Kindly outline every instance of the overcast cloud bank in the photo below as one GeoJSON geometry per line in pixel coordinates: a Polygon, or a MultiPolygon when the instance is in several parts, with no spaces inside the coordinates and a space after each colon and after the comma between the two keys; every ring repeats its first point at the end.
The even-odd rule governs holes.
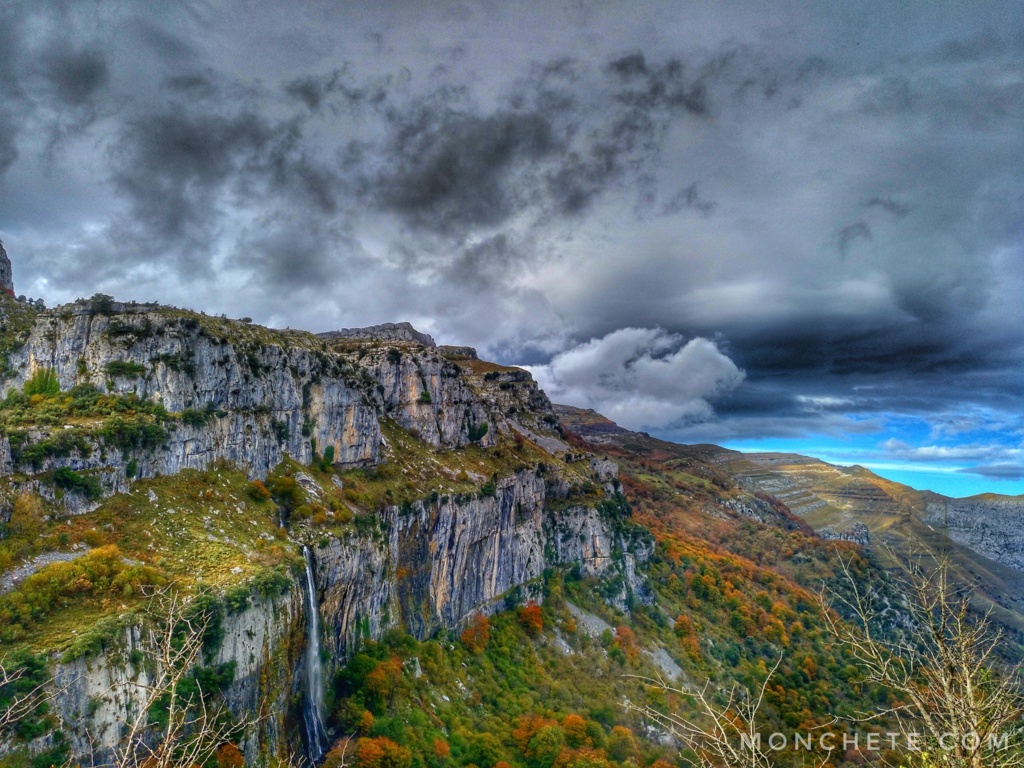
{"type": "Polygon", "coordinates": [[[903,450],[889,439],[920,448],[989,445],[994,458],[978,457],[978,470],[1002,478],[1018,460],[995,453],[1020,448],[1024,354],[1024,175],[1024,6],[1013,1],[978,4],[782,2],[679,6],[679,2],[474,4],[409,2],[280,5],[268,1],[158,5],[9,1],[0,8],[0,235],[14,260],[17,289],[53,304],[96,292],[178,304],[317,331],[406,319],[443,341],[476,345],[489,357],[533,366],[557,397],[599,406],[626,425],[656,425],[671,439],[726,441],[768,437],[847,436],[893,456],[903,450]],[[612,366],[604,378],[581,380],[587,355],[612,366]],[[934,433],[963,414],[985,414],[975,426],[934,433]]]}

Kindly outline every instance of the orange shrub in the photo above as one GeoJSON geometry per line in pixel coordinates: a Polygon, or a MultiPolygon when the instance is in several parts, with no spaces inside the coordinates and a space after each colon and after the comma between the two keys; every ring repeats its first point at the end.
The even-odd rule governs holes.
{"type": "Polygon", "coordinates": [[[566,735],[566,740],[569,746],[574,748],[578,748],[583,746],[587,740],[586,725],[585,719],[576,714],[569,714],[563,720],[562,727],[566,735]]]}
{"type": "Polygon", "coordinates": [[[257,479],[250,482],[247,489],[250,496],[255,500],[260,501],[264,501],[270,498],[271,494],[262,481],[257,479]]]}
{"type": "Polygon", "coordinates": [[[629,627],[619,625],[615,631],[615,645],[620,648],[628,660],[633,661],[637,658],[639,652],[636,643],[635,635],[629,627]]]}
{"type": "Polygon", "coordinates": [[[242,768],[245,764],[245,757],[235,744],[228,743],[221,746],[216,753],[216,761],[218,768],[242,768]]]}
{"type": "Polygon", "coordinates": [[[401,661],[395,656],[388,660],[380,662],[375,668],[365,679],[365,686],[370,692],[383,701],[389,700],[401,679],[402,667],[401,661]]]}
{"type": "Polygon", "coordinates": [[[434,738],[433,745],[435,756],[439,759],[447,759],[450,755],[450,747],[447,741],[439,738],[434,738]]]}
{"type": "Polygon", "coordinates": [[[364,710],[359,719],[357,728],[360,733],[367,734],[372,730],[375,720],[373,714],[368,710],[364,710]]]}
{"type": "Polygon", "coordinates": [[[538,730],[546,726],[557,725],[557,721],[534,714],[526,714],[520,716],[517,728],[513,732],[512,736],[519,750],[524,753],[528,750],[529,743],[538,730]]]}
{"type": "Polygon", "coordinates": [[[409,768],[412,760],[410,751],[386,737],[367,738],[365,737],[358,740],[356,750],[356,763],[359,768],[409,768]]]}
{"type": "Polygon", "coordinates": [[[543,629],[543,618],[540,606],[531,600],[527,605],[519,610],[519,622],[529,636],[534,637],[539,636],[543,629]]]}
{"type": "Polygon", "coordinates": [[[490,626],[489,619],[481,613],[477,613],[461,635],[461,640],[472,653],[477,654],[481,653],[485,649],[490,637],[490,626]]]}

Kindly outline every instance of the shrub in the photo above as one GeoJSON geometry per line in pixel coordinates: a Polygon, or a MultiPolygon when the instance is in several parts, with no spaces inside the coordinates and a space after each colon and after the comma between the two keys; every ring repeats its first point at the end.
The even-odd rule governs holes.
{"type": "Polygon", "coordinates": [[[472,653],[477,654],[481,653],[486,647],[490,637],[490,623],[488,618],[482,613],[477,613],[473,618],[469,626],[466,627],[461,636],[461,640],[472,653]]]}
{"type": "Polygon", "coordinates": [[[278,504],[289,512],[302,505],[304,498],[301,488],[293,477],[285,476],[281,476],[271,481],[268,488],[272,497],[278,504]]]}
{"type": "Polygon", "coordinates": [[[489,427],[488,422],[483,422],[479,425],[473,424],[468,427],[468,439],[472,442],[478,442],[487,434],[489,427]]]}
{"type": "Polygon", "coordinates": [[[133,448],[140,449],[150,449],[162,445],[167,439],[167,434],[163,427],[156,423],[150,423],[137,417],[126,418],[116,415],[108,419],[102,428],[96,432],[103,438],[107,446],[119,448],[126,453],[133,448]]]}
{"type": "Polygon", "coordinates": [[[39,537],[45,528],[44,510],[40,498],[27,491],[22,491],[14,501],[9,521],[7,525],[12,535],[28,541],[32,541],[39,537]]]}
{"type": "Polygon", "coordinates": [[[281,565],[276,568],[261,570],[257,574],[252,581],[252,586],[260,596],[267,598],[275,597],[287,591],[292,586],[292,582],[281,565]]]}
{"type": "Polygon", "coordinates": [[[245,759],[243,754],[235,744],[228,743],[221,746],[216,753],[216,762],[217,768],[244,768],[245,764],[245,759]]]}
{"type": "Polygon", "coordinates": [[[180,415],[181,422],[189,426],[198,427],[204,426],[210,422],[214,416],[214,412],[209,409],[200,410],[194,409],[184,409],[180,415]]]}
{"type": "Polygon", "coordinates": [[[319,462],[320,470],[326,473],[332,471],[335,455],[335,449],[333,445],[329,445],[325,447],[323,455],[319,462]]]}
{"type": "Polygon", "coordinates": [[[124,377],[128,378],[146,375],[146,368],[144,365],[130,361],[118,360],[112,360],[104,366],[105,372],[111,377],[124,377]]]}
{"type": "Polygon", "coordinates": [[[52,396],[60,393],[60,387],[58,378],[56,372],[53,368],[41,368],[36,370],[23,386],[23,390],[26,396],[41,395],[52,396]]]}
{"type": "Polygon", "coordinates": [[[530,637],[535,637],[539,636],[543,629],[543,618],[540,606],[531,600],[528,604],[520,609],[518,615],[519,623],[530,637]]]}
{"type": "Polygon", "coordinates": [[[101,293],[96,293],[90,299],[90,310],[92,314],[113,315],[113,297],[109,295],[101,293]]]}
{"type": "MultiPolygon", "coordinates": [[[[128,565],[123,561],[121,553],[115,545],[100,546],[74,561],[51,563],[25,579],[18,588],[0,596],[0,641],[9,642],[22,638],[26,630],[50,613],[68,605],[79,604],[86,599],[116,598],[121,600],[138,595],[143,587],[165,583],[163,577],[151,567],[143,565],[128,565]]],[[[101,649],[111,630],[110,626],[104,625],[102,633],[91,638],[79,637],[82,641],[76,651],[79,655],[101,649]]]]}
{"type": "Polygon", "coordinates": [[[586,722],[583,717],[576,714],[569,714],[563,719],[562,726],[565,733],[567,743],[570,747],[577,748],[584,746],[587,737],[586,726],[586,722]]]}
{"type": "Polygon", "coordinates": [[[418,399],[418,402],[422,404],[429,404],[432,402],[432,398],[430,392],[425,389],[422,390],[418,399]]]}
{"type": "Polygon", "coordinates": [[[83,475],[67,467],[60,467],[54,473],[54,483],[57,487],[69,492],[78,492],[92,500],[99,499],[102,495],[102,487],[100,483],[95,477],[83,475]]]}
{"type": "Polygon", "coordinates": [[[264,501],[271,498],[271,493],[267,488],[263,482],[257,479],[252,481],[247,488],[248,493],[255,501],[264,501]]]}
{"type": "Polygon", "coordinates": [[[387,737],[382,736],[374,738],[360,738],[357,743],[356,752],[356,763],[359,768],[409,768],[412,762],[411,752],[387,737]]]}
{"type": "Polygon", "coordinates": [[[547,725],[540,728],[529,742],[526,751],[527,763],[530,768],[552,768],[564,745],[564,733],[558,725],[547,725]]]}

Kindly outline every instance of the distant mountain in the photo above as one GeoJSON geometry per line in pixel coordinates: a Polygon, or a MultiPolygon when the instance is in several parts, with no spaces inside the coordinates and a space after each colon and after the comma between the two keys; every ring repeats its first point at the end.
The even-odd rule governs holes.
{"type": "Polygon", "coordinates": [[[752,493],[770,494],[811,526],[822,538],[857,542],[865,545],[882,544],[904,558],[910,552],[935,554],[948,553],[956,565],[962,582],[972,589],[981,610],[992,606],[1005,626],[1024,633],[1024,498],[987,494],[956,500],[928,491],[922,491],[882,478],[862,466],[840,467],[806,456],[782,453],[744,453],[711,445],[678,446],[625,430],[596,413],[557,404],[555,408],[564,425],[596,446],[618,446],[634,452],[655,453],[669,451],[705,465],[705,471],[719,473],[752,493]]]}

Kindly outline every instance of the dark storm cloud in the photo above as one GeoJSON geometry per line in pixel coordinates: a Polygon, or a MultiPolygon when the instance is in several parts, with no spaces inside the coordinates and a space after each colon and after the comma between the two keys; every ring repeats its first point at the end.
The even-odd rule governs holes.
{"type": "Polygon", "coordinates": [[[842,257],[846,257],[857,240],[872,240],[872,232],[866,222],[862,221],[857,221],[842,228],[837,235],[837,242],[838,248],[842,257]]]}
{"type": "Polygon", "coordinates": [[[118,189],[132,200],[134,214],[141,224],[163,239],[187,236],[190,230],[201,229],[212,215],[218,191],[225,185],[237,181],[241,172],[258,159],[275,136],[271,127],[258,114],[244,113],[227,116],[208,114],[191,115],[182,107],[134,120],[126,125],[115,154],[114,182],[118,189]]]}
{"type": "Polygon", "coordinates": [[[549,121],[541,114],[500,112],[487,115],[470,114],[443,109],[438,113],[424,107],[410,116],[402,116],[395,126],[389,154],[394,166],[382,172],[376,183],[379,204],[400,214],[410,225],[449,234],[471,227],[500,225],[528,201],[519,198],[521,190],[515,174],[535,172],[536,164],[557,149],[549,121]]]}
{"type": "Polygon", "coordinates": [[[704,198],[699,189],[699,185],[695,182],[680,190],[662,206],[661,213],[666,214],[677,213],[686,208],[690,208],[705,214],[710,214],[716,206],[715,202],[704,198]]]}
{"type": "Polygon", "coordinates": [[[11,116],[0,110],[0,177],[18,159],[18,152],[16,144],[17,134],[17,128],[11,116]]]}
{"type": "Polygon", "coordinates": [[[65,103],[71,106],[77,106],[86,102],[108,83],[109,73],[106,60],[102,52],[96,49],[73,50],[58,44],[46,51],[40,58],[40,63],[44,76],[54,89],[57,96],[65,103]]]}
{"type": "Polygon", "coordinates": [[[316,217],[297,215],[279,215],[259,222],[253,231],[242,237],[237,250],[232,259],[232,264],[252,269],[255,276],[254,286],[269,285],[280,291],[300,290],[311,286],[328,287],[336,282],[340,274],[334,262],[335,253],[344,248],[352,248],[347,237],[320,224],[316,217]]]}
{"type": "MultiPolygon", "coordinates": [[[[634,14],[612,5],[534,5],[310,4],[284,12],[276,3],[158,5],[7,3],[0,11],[0,223],[20,279],[64,299],[99,280],[106,291],[130,296],[141,286],[174,302],[212,301],[221,309],[287,324],[351,325],[417,316],[439,337],[541,364],[626,328],[662,329],[682,347],[697,336],[712,340],[719,356],[747,374],[744,383],[715,395],[716,425],[729,434],[875,428],[885,412],[945,413],[957,397],[1013,408],[1023,326],[1020,224],[1023,100],[1021,11],[1000,4],[935,14],[926,3],[841,10],[832,4],[788,6],[785,13],[753,4],[695,6],[649,0],[634,14]]],[[[646,377],[622,374],[642,389],[646,377]]]]}
{"type": "MultiPolygon", "coordinates": [[[[623,120],[618,130],[625,134],[635,133],[638,125],[644,125],[648,119],[647,114],[658,108],[680,108],[697,115],[706,114],[709,108],[707,87],[702,79],[685,78],[684,65],[680,60],[673,58],[660,65],[649,65],[643,53],[636,52],[610,62],[607,69],[620,81],[622,87],[615,94],[616,100],[633,108],[629,116],[635,121],[623,120]]],[[[716,60],[709,63],[705,76],[710,76],[724,64],[724,60],[716,60]]]]}
{"type": "Polygon", "coordinates": [[[326,97],[336,88],[340,77],[340,72],[336,71],[325,77],[307,76],[296,79],[286,84],[284,88],[286,94],[301,101],[311,110],[318,110],[326,97]]]}
{"type": "Polygon", "coordinates": [[[864,204],[864,208],[870,208],[877,207],[899,218],[907,216],[912,211],[911,207],[896,200],[890,198],[876,197],[867,200],[864,204]]]}
{"type": "Polygon", "coordinates": [[[185,94],[192,98],[210,98],[216,94],[217,89],[212,77],[208,74],[190,73],[166,78],[162,85],[172,91],[185,94]]]}
{"type": "MultiPolygon", "coordinates": [[[[326,105],[335,113],[380,109],[387,104],[391,88],[395,85],[395,78],[387,77],[380,79],[361,82],[353,79],[347,68],[336,69],[327,74],[303,76],[290,81],[283,86],[284,93],[289,97],[302,103],[311,111],[316,112],[326,105]]],[[[396,79],[402,81],[405,75],[396,79]]]]}

